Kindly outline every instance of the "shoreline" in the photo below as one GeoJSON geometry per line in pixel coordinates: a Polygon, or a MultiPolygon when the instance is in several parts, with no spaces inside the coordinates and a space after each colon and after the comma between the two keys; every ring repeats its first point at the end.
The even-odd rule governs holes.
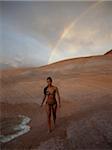
{"type": "MultiPolygon", "coordinates": [[[[32,120],[28,117],[23,115],[19,115],[14,119],[21,119],[21,122],[17,124],[13,125],[12,122],[10,125],[10,121],[7,120],[12,119],[11,117],[7,118],[6,119],[5,121],[7,122],[2,125],[5,125],[3,126],[7,125],[5,124],[9,122],[8,126],[9,126],[9,131],[10,130],[13,130],[14,133],[10,134],[12,133],[6,134],[7,133],[7,129],[8,127],[6,126],[7,127],[6,129],[4,129],[6,133],[5,132],[5,136],[3,132],[0,136],[0,142],[2,143],[6,143],[11,141],[16,138],[17,138],[22,135],[25,134],[30,131],[30,126],[28,125],[27,124],[32,120]]],[[[2,130],[2,126],[1,127],[1,132],[2,130]]],[[[1,123],[2,124],[2,121],[1,123]]]]}

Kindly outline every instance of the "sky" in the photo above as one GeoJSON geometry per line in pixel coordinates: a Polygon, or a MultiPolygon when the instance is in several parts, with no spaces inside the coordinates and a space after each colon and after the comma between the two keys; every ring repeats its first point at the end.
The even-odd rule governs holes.
{"type": "Polygon", "coordinates": [[[86,56],[101,55],[108,51],[112,48],[112,1],[77,1],[67,2],[59,1],[55,2],[51,1],[50,2],[36,1],[13,1],[11,2],[5,1],[0,3],[0,46],[1,44],[0,51],[0,68],[13,67],[24,67],[41,66],[62,60],[71,58],[84,57],[86,56]]]}

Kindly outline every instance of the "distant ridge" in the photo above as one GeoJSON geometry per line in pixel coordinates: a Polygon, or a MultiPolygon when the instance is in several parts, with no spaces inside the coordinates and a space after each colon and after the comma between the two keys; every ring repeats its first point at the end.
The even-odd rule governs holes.
{"type": "Polygon", "coordinates": [[[112,55],[112,50],[109,51],[104,54],[105,55],[112,55]]]}
{"type": "Polygon", "coordinates": [[[12,66],[9,64],[0,63],[0,71],[3,70],[1,71],[6,70],[21,70],[22,71],[23,70],[34,69],[38,68],[39,69],[46,67],[47,67],[47,68],[55,65],[56,64],[61,64],[66,63],[70,61],[85,61],[89,59],[92,59],[100,57],[105,57],[105,54],[107,56],[111,56],[112,54],[112,49],[107,52],[103,54],[99,55],[85,56],[81,57],[71,58],[66,59],[57,61],[50,64],[48,64],[40,66],[30,66],[24,67],[26,66],[20,67],[16,67],[12,66]]]}

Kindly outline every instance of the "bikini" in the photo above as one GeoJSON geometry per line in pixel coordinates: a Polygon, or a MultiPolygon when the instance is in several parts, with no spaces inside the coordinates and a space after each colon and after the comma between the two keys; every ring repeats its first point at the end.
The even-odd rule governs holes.
{"type": "Polygon", "coordinates": [[[53,95],[53,100],[54,98],[53,103],[49,104],[51,103],[48,103],[49,99],[49,96],[48,99],[46,102],[46,104],[52,105],[57,104],[57,102],[54,96],[56,91],[53,91],[53,93],[50,93],[47,89],[46,94],[46,95],[50,96],[48,95],[53,95]]]}

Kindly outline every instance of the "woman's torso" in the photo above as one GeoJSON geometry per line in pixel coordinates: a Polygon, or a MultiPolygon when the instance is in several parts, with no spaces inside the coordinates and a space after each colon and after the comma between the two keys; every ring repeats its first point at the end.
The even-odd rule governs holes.
{"type": "Polygon", "coordinates": [[[56,87],[54,86],[50,87],[48,87],[46,91],[46,93],[48,97],[47,96],[47,101],[50,105],[51,102],[51,104],[56,103],[55,92],[56,94],[56,87]]]}

